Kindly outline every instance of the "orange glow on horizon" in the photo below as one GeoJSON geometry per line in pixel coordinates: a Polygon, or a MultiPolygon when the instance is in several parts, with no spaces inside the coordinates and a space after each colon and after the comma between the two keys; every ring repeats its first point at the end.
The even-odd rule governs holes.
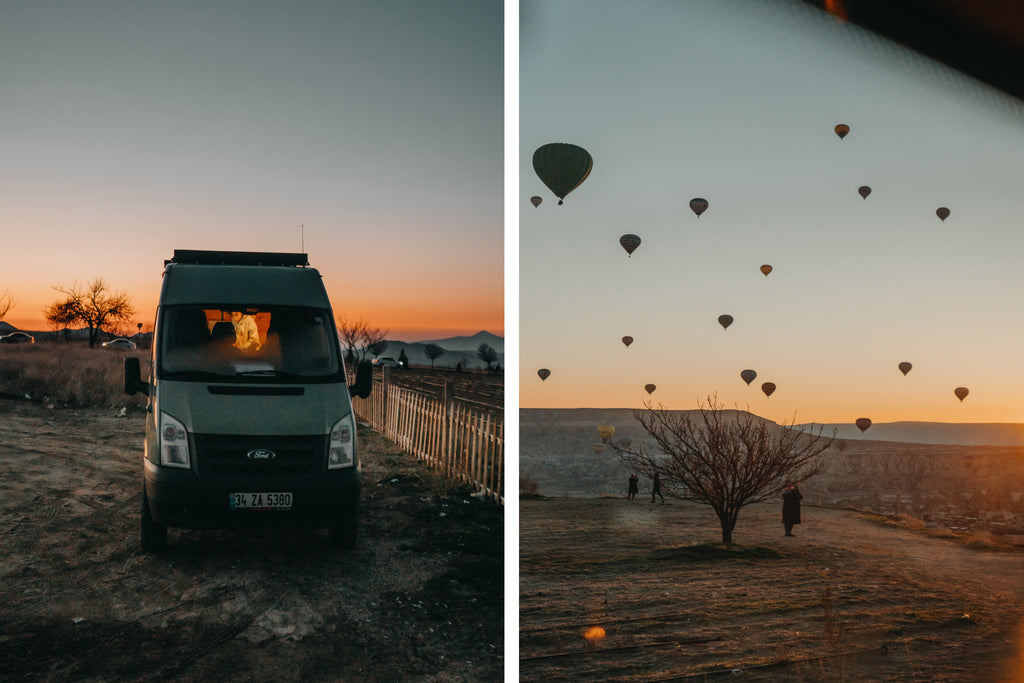
{"type": "MultiPolygon", "coordinates": [[[[762,393],[758,383],[747,388],[737,377],[737,385],[712,386],[701,394],[690,387],[662,382],[651,396],[643,390],[643,377],[633,382],[606,382],[602,378],[582,380],[553,369],[549,377],[542,381],[534,370],[523,367],[520,375],[519,406],[525,409],[634,409],[643,407],[645,402],[672,410],[692,410],[698,408],[698,400],[706,405],[709,395],[717,395],[717,401],[727,409],[738,408],[779,423],[854,424],[857,418],[868,417],[876,424],[907,421],[958,423],[1024,423],[1024,407],[1013,387],[998,383],[977,384],[962,402],[954,395],[954,387],[943,378],[916,385],[898,384],[889,392],[876,392],[867,397],[849,397],[838,391],[823,393],[814,385],[797,386],[802,381],[792,377],[769,398],[762,393]]],[[[870,429],[864,435],[871,439],[870,429]]]]}
{"type": "MultiPolygon", "coordinates": [[[[380,299],[379,304],[362,299],[344,311],[338,303],[345,300],[340,294],[329,292],[338,319],[365,320],[378,327],[389,330],[388,339],[411,342],[426,339],[438,339],[456,336],[470,336],[483,330],[504,337],[504,307],[489,302],[468,300],[455,302],[446,307],[442,303],[428,308],[423,301],[413,300],[397,302],[380,299]]],[[[51,327],[42,311],[62,296],[54,290],[28,293],[12,292],[15,304],[3,321],[18,329],[33,332],[51,331],[51,327]]],[[[145,297],[131,296],[132,288],[124,288],[111,284],[113,291],[127,291],[136,310],[133,321],[126,325],[134,334],[137,323],[142,323],[144,330],[152,330],[159,292],[158,286],[151,295],[145,297]]]]}

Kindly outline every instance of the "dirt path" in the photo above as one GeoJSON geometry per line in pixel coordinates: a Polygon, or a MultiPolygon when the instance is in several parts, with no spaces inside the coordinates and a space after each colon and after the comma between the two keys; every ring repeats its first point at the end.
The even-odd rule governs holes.
{"type": "Polygon", "coordinates": [[[356,551],[331,550],[325,531],[171,531],[169,552],[163,556],[142,555],[138,540],[142,420],[140,414],[119,419],[107,410],[48,410],[35,405],[0,400],[0,680],[326,680],[499,681],[502,677],[502,509],[450,486],[371,431],[359,428],[364,477],[362,535],[356,551]]]}
{"type": "Polygon", "coordinates": [[[523,500],[520,505],[520,670],[523,680],[646,681],[725,678],[747,681],[1018,681],[1024,679],[1020,626],[1024,618],[1024,554],[980,550],[875,522],[853,511],[804,508],[804,524],[796,528],[796,538],[783,538],[779,507],[763,505],[743,510],[734,540],[741,548],[730,552],[707,542],[719,539],[718,523],[709,509],[675,501],[655,505],[642,498],[632,503],[623,499],[567,499],[523,500]],[[591,627],[603,627],[606,636],[588,641],[583,635],[591,627]]]}

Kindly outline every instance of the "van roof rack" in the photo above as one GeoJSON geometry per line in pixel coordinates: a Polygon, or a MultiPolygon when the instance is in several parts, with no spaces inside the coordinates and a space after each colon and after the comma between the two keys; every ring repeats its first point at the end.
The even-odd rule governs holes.
{"type": "Polygon", "coordinates": [[[184,250],[175,249],[172,258],[165,261],[165,266],[171,263],[182,263],[206,265],[245,265],[268,266],[290,266],[294,267],[309,266],[308,254],[304,253],[249,252],[231,251],[184,250]]]}

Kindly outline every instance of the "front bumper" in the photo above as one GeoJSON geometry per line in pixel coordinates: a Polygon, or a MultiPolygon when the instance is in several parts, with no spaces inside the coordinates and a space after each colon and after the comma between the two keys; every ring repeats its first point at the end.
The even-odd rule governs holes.
{"type": "Polygon", "coordinates": [[[164,526],[183,528],[231,528],[281,526],[327,528],[354,523],[359,516],[360,474],[356,467],[328,471],[314,475],[269,477],[246,475],[200,477],[195,471],[162,467],[145,459],[145,490],[153,521],[164,526]],[[293,495],[291,510],[266,510],[232,509],[231,494],[239,492],[287,492],[293,495]]]}

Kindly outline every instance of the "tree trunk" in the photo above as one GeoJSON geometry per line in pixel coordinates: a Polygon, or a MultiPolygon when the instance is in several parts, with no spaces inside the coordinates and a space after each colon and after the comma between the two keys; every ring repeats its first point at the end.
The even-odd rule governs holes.
{"type": "Polygon", "coordinates": [[[725,513],[721,513],[719,517],[722,533],[722,543],[727,546],[732,546],[732,534],[736,524],[736,516],[725,513]]]}

